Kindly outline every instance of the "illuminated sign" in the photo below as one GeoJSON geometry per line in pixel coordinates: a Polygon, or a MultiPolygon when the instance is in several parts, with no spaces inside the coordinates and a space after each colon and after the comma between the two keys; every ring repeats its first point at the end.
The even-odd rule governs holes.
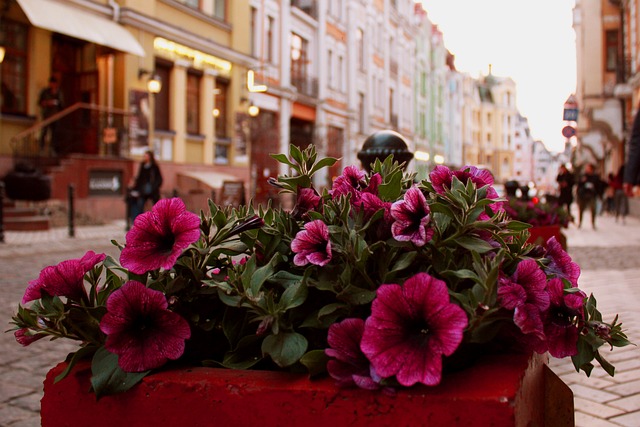
{"type": "Polygon", "coordinates": [[[225,76],[229,76],[232,68],[232,63],[214,56],[165,39],[157,36],[154,40],[154,49],[174,59],[179,58],[187,59],[193,62],[194,68],[212,68],[225,75],[225,76]]]}

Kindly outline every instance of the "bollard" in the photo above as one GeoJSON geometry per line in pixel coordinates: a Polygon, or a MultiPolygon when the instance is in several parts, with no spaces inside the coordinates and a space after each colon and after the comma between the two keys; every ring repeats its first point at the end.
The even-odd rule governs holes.
{"type": "Polygon", "coordinates": [[[3,181],[0,181],[0,243],[5,243],[4,228],[4,207],[5,189],[5,185],[3,181]]]}
{"type": "Polygon", "coordinates": [[[75,189],[73,184],[69,184],[68,189],[68,236],[73,238],[75,236],[74,219],[75,217],[74,206],[75,189]]]}

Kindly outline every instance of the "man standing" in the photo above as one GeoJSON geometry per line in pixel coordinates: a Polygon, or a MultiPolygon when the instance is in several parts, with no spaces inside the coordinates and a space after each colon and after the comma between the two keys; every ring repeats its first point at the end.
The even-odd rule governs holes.
{"type": "MultiPolygon", "coordinates": [[[[62,110],[63,104],[63,98],[60,89],[59,83],[56,77],[52,76],[49,80],[49,86],[41,91],[38,102],[41,109],[42,116],[42,120],[45,120],[62,110]]],[[[51,147],[57,152],[59,151],[59,145],[56,139],[56,130],[57,122],[55,121],[44,126],[41,133],[40,140],[40,149],[44,151],[47,135],[49,135],[51,147]]]]}
{"type": "Polygon", "coordinates": [[[560,167],[558,175],[556,180],[558,184],[559,188],[559,195],[558,200],[561,206],[565,206],[568,214],[571,215],[571,205],[573,201],[573,188],[575,183],[573,174],[567,169],[566,165],[562,164],[560,167]]]}

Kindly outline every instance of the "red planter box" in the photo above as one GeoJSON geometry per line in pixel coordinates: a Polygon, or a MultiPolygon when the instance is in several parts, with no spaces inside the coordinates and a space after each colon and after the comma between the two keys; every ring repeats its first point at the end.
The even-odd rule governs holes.
{"type": "Polygon", "coordinates": [[[175,369],[151,375],[125,394],[104,397],[98,401],[90,390],[90,368],[88,363],[80,363],[67,378],[54,385],[53,380],[66,366],[63,362],[49,372],[45,381],[41,412],[43,426],[75,426],[110,427],[122,422],[130,426],[305,426],[419,426],[516,426],[573,425],[573,397],[570,389],[548,369],[545,356],[501,355],[479,361],[470,368],[446,375],[439,386],[404,389],[391,396],[382,393],[356,389],[338,389],[331,378],[313,381],[302,375],[260,371],[242,371],[207,368],[175,369]]]}
{"type": "Polygon", "coordinates": [[[567,247],[566,237],[561,231],[561,227],[558,225],[552,225],[548,226],[534,226],[529,229],[530,236],[527,242],[529,243],[533,243],[545,246],[548,239],[555,236],[557,240],[562,246],[566,251],[567,247]]]}

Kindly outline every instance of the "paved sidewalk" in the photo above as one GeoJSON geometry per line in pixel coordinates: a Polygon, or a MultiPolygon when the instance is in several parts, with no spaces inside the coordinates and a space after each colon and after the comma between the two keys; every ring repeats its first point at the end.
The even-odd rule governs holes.
{"type": "MultiPolygon", "coordinates": [[[[593,230],[588,226],[578,230],[573,224],[566,231],[570,255],[581,265],[582,273],[579,282],[580,289],[598,296],[598,305],[606,320],[610,320],[616,313],[620,314],[631,340],[640,344],[640,319],[637,314],[640,303],[640,287],[637,279],[640,275],[640,219],[627,218],[626,224],[618,223],[611,217],[598,217],[598,230],[593,230]]],[[[69,238],[67,228],[54,229],[47,232],[5,232],[5,243],[0,244],[0,301],[6,330],[29,281],[35,279],[42,268],[67,259],[80,257],[89,249],[117,256],[118,250],[110,243],[111,238],[124,244],[124,221],[100,226],[76,227],[74,238],[69,238]]],[[[589,379],[582,373],[576,373],[569,359],[551,360],[551,367],[574,392],[576,427],[599,427],[640,426],[640,348],[633,346],[610,352],[604,350],[605,357],[616,365],[616,375],[612,378],[597,366],[589,379]]],[[[33,427],[40,425],[39,411],[42,394],[42,382],[48,370],[76,348],[76,344],[41,340],[26,348],[20,347],[10,333],[1,333],[0,341],[0,426],[33,427]]]]}

